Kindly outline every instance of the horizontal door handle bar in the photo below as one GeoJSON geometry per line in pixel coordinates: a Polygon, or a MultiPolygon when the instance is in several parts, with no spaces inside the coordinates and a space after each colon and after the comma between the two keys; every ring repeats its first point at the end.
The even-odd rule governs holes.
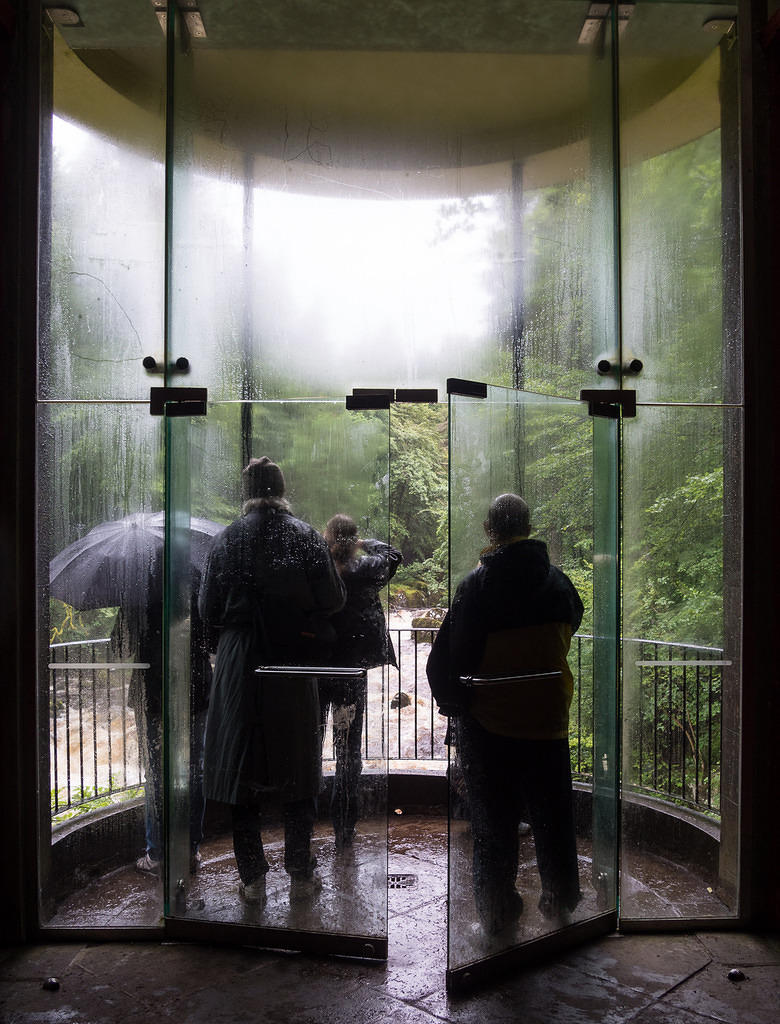
{"type": "Polygon", "coordinates": [[[639,661],[634,662],[637,667],[695,667],[730,666],[734,663],[730,660],[679,660],[639,661]]]}
{"type": "Polygon", "coordinates": [[[366,676],[367,670],[363,668],[326,666],[301,666],[281,665],[279,666],[262,666],[255,669],[255,673],[261,675],[304,675],[309,676],[313,675],[324,676],[357,678],[366,676]]]}
{"type": "Polygon", "coordinates": [[[562,678],[562,671],[551,671],[549,672],[541,672],[511,675],[493,676],[460,676],[460,682],[468,686],[474,686],[531,681],[547,681],[562,678]]]}
{"type": "Polygon", "coordinates": [[[111,671],[118,670],[150,669],[150,663],[126,663],[104,662],[87,662],[81,663],[64,661],[62,662],[53,662],[48,665],[48,669],[77,669],[81,670],[94,669],[107,670],[111,671]]]}

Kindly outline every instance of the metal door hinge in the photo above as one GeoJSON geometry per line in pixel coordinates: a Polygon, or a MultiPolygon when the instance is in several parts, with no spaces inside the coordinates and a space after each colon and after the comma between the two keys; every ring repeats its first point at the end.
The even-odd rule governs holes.
{"type": "Polygon", "coordinates": [[[447,378],[446,385],[447,394],[455,394],[469,397],[482,398],[487,398],[487,383],[480,382],[457,378],[447,378]]]}
{"type": "Polygon", "coordinates": [[[616,419],[622,414],[623,418],[636,417],[636,394],[635,390],[613,389],[589,389],[580,391],[580,400],[588,402],[588,409],[589,415],[616,419]]]}
{"type": "Polygon", "coordinates": [[[436,404],[438,400],[438,389],[388,388],[353,388],[352,395],[346,396],[346,408],[351,409],[364,409],[385,408],[394,403],[421,403],[436,404]]]}
{"type": "Polygon", "coordinates": [[[394,397],[391,389],[355,389],[354,393],[345,397],[346,410],[366,410],[389,409],[394,397]]]}
{"type": "Polygon", "coordinates": [[[194,387],[152,387],[150,391],[150,415],[182,416],[207,415],[207,389],[194,387]]]}
{"type": "Polygon", "coordinates": [[[395,399],[397,403],[437,404],[438,402],[438,389],[412,388],[397,388],[395,399]]]}

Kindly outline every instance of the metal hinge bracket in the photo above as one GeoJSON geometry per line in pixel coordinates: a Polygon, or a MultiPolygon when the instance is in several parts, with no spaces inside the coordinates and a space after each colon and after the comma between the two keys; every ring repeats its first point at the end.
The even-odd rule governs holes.
{"type": "Polygon", "coordinates": [[[207,389],[194,387],[151,387],[150,392],[150,402],[149,406],[151,415],[186,416],[207,415],[207,389]]]}
{"type": "Polygon", "coordinates": [[[587,401],[589,415],[609,418],[618,419],[622,413],[623,418],[632,418],[636,416],[636,394],[635,390],[613,389],[589,389],[580,391],[580,401],[587,401]]]}

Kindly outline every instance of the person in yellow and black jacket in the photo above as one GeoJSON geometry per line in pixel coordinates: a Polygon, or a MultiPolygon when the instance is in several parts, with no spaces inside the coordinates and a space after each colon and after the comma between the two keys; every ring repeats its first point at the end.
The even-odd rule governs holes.
{"type": "Polygon", "coordinates": [[[456,745],[472,816],[474,893],[478,914],[486,930],[493,935],[512,925],[522,913],[523,901],[515,886],[518,864],[518,824],[526,816],[532,826],[541,885],[539,907],[544,917],[565,922],[581,898],[576,851],[568,733],[568,718],[574,682],[567,658],[571,638],[582,622],[583,604],[569,577],[550,562],[546,544],[531,537],[529,505],[517,494],[503,494],[492,500],[484,526],[491,545],[481,553],[479,566],[463,579],[437,636],[427,664],[428,682],[441,713],[450,717],[450,738],[456,745]],[[516,677],[505,682],[478,682],[485,677],[516,677]]]}

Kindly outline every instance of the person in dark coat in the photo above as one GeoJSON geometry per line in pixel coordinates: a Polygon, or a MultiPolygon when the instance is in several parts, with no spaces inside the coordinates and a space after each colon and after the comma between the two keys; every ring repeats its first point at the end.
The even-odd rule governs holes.
{"type": "Polygon", "coordinates": [[[330,657],[335,634],[327,618],[344,604],[344,588],[323,537],[311,526],[293,516],[286,500],[283,471],[268,458],[252,459],[243,472],[244,503],[241,516],[216,537],[208,557],[198,604],[204,624],[218,635],[213,685],[205,742],[204,785],[206,798],[231,804],[234,844],[242,899],[259,904],[265,902],[265,876],[269,868],[262,845],[261,812],[264,791],[281,797],[285,821],[285,868],[291,878],[291,899],[313,894],[321,885],[310,846],[321,775],[317,678],[310,676],[258,676],[254,670],[261,665],[318,665],[330,657]]]}
{"type": "MultiPolygon", "coordinates": [[[[337,514],[328,521],[324,535],[346,589],[345,606],[330,619],[337,636],[333,658],[335,666],[368,668],[397,663],[384,616],[380,594],[395,573],[402,559],[400,551],[388,544],[375,539],[360,539],[354,519],[344,514],[337,514]]],[[[366,680],[343,680],[322,676],[319,681],[321,734],[324,738],[329,708],[332,712],[336,764],[330,807],[337,851],[352,847],[356,823],[360,815],[359,790],[362,769],[361,740],[366,701],[366,680]]]]}
{"type": "Polygon", "coordinates": [[[433,645],[426,669],[430,686],[441,713],[449,716],[472,813],[474,895],[478,912],[486,931],[496,934],[522,914],[523,902],[515,887],[518,864],[518,822],[527,815],[532,826],[542,890],[538,905],[545,917],[564,921],[580,900],[568,737],[568,719],[574,681],[567,660],[571,637],[580,625],[584,605],[569,578],[550,562],[545,543],[528,537],[531,529],[528,505],[519,495],[503,494],[492,501],[484,526],[491,545],[481,554],[480,565],[463,579],[433,645]],[[463,683],[463,677],[524,676],[529,679],[500,683],[463,683]]]}
{"type": "MultiPolygon", "coordinates": [[[[136,861],[136,870],[158,877],[162,858],[162,814],[163,792],[162,759],[163,718],[162,699],[163,677],[163,646],[162,567],[160,563],[152,574],[149,585],[148,602],[144,607],[120,607],[112,633],[112,645],[122,661],[126,656],[149,664],[148,669],[136,669],[132,672],[126,702],[134,712],[140,755],[145,777],[145,851],[136,861]]],[[[196,607],[201,575],[194,569],[191,584],[190,632],[189,809],[190,871],[197,871],[201,858],[199,848],[202,839],[205,803],[203,792],[203,745],[212,672],[204,629],[196,607]]]]}

